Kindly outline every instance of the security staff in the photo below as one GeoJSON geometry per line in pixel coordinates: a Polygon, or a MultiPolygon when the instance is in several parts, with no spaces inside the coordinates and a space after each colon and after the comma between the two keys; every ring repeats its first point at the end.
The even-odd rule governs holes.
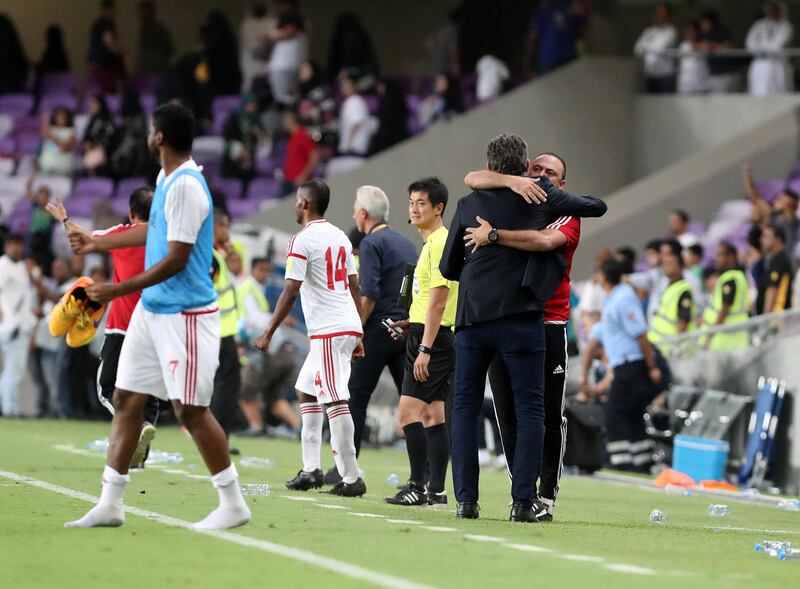
{"type": "Polygon", "coordinates": [[[660,247],[660,268],[670,283],[660,297],[648,331],[648,340],[659,348],[662,354],[668,357],[671,346],[661,342],[665,339],[693,329],[696,310],[691,284],[683,278],[683,266],[682,247],[678,241],[670,239],[663,242],[660,247]]]}
{"type": "MultiPolygon", "coordinates": [[[[745,274],[737,265],[737,252],[735,247],[728,242],[721,242],[718,247],[715,258],[716,267],[721,273],[717,281],[710,301],[703,312],[703,325],[704,329],[722,325],[734,325],[748,321],[748,310],[750,306],[750,297],[747,279],[745,274]]],[[[715,351],[727,351],[744,348],[749,345],[749,333],[745,330],[714,333],[705,340],[705,347],[715,351]]]]}
{"type": "MultiPolygon", "coordinates": [[[[230,220],[226,212],[215,208],[214,217],[214,232],[215,248],[213,252],[212,270],[215,290],[217,294],[220,313],[220,364],[215,376],[214,389],[211,404],[211,409],[227,436],[237,426],[238,414],[238,403],[241,386],[241,376],[236,337],[238,330],[238,308],[234,284],[225,259],[225,248],[230,246],[230,220]]],[[[231,453],[239,453],[235,449],[231,449],[231,453]]]]}
{"type": "Polygon", "coordinates": [[[656,353],[647,338],[647,327],[639,299],[631,286],[622,282],[624,263],[616,260],[609,260],[603,264],[601,272],[601,285],[608,294],[603,306],[602,317],[602,339],[604,348],[614,375],[606,407],[608,440],[607,450],[611,466],[618,469],[648,472],[652,461],[653,441],[647,437],[642,416],[658,391],[656,384],[662,381],[662,373],[656,362],[656,353]]]}

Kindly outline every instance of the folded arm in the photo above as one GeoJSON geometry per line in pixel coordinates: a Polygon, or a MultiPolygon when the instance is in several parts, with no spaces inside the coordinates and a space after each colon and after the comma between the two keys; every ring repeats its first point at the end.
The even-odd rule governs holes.
{"type": "MultiPolygon", "coordinates": [[[[565,233],[553,228],[548,228],[543,230],[513,230],[497,229],[498,238],[495,244],[519,250],[533,252],[542,252],[555,250],[566,244],[567,240],[565,233]]],[[[489,235],[493,226],[480,217],[476,217],[479,227],[468,227],[463,238],[466,247],[471,247],[473,252],[482,247],[490,244],[489,235]]]]}

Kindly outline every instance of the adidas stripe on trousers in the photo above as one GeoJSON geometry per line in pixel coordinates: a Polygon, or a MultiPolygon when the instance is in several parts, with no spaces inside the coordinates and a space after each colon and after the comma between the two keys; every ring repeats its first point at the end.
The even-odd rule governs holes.
{"type": "MultiPolygon", "coordinates": [[[[545,324],[545,379],[544,394],[545,416],[545,430],[539,487],[539,495],[555,500],[558,491],[566,445],[567,421],[564,415],[567,362],[566,326],[562,324],[545,324]]],[[[514,452],[517,434],[516,417],[508,374],[502,361],[496,356],[490,366],[489,377],[494,399],[497,420],[510,477],[513,476],[514,452]]]]}

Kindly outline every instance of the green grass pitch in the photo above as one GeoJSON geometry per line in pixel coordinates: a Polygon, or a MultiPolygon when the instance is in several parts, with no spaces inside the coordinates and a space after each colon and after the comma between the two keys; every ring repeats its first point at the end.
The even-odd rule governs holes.
{"type": "MultiPolygon", "coordinates": [[[[62,528],[63,522],[81,516],[91,505],[84,500],[9,478],[23,476],[73,491],[97,496],[103,456],[83,451],[88,441],[108,436],[107,424],[95,423],[0,420],[0,587],[11,589],[41,588],[90,589],[233,587],[306,588],[398,587],[404,589],[494,587],[624,588],[683,587],[759,588],[800,587],[800,561],[784,562],[755,553],[752,545],[762,539],[784,539],[800,543],[800,514],[743,502],[729,502],[733,513],[721,520],[706,515],[707,504],[719,501],[701,496],[681,497],[654,490],[573,477],[564,478],[554,524],[511,524],[507,521],[509,490],[504,472],[484,471],[481,481],[481,520],[455,520],[453,498],[447,510],[387,506],[382,499],[394,491],[386,479],[391,472],[406,477],[405,453],[394,450],[365,450],[359,463],[366,473],[368,496],[356,500],[286,491],[282,483],[297,471],[300,459],[299,443],[259,439],[234,439],[244,455],[270,457],[278,464],[272,469],[239,468],[242,482],[267,482],[273,487],[270,497],[247,498],[254,514],[250,525],[224,534],[202,534],[164,524],[164,520],[128,513],[124,528],[79,530],[62,528]],[[650,524],[648,516],[654,507],[666,512],[664,525],[650,524]]],[[[216,505],[216,497],[194,445],[175,426],[159,429],[154,448],[183,453],[184,462],[134,473],[126,492],[126,505],[184,521],[198,521],[216,505]]]]}

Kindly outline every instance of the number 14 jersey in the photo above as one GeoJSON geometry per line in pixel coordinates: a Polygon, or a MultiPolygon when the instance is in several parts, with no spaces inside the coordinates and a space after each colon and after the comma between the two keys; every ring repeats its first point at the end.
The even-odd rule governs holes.
{"type": "Polygon", "coordinates": [[[302,309],[310,338],[314,339],[344,335],[362,336],[361,321],[349,289],[348,276],[357,274],[351,243],[343,231],[323,219],[310,222],[289,241],[285,278],[303,282],[300,291],[302,309]]]}

